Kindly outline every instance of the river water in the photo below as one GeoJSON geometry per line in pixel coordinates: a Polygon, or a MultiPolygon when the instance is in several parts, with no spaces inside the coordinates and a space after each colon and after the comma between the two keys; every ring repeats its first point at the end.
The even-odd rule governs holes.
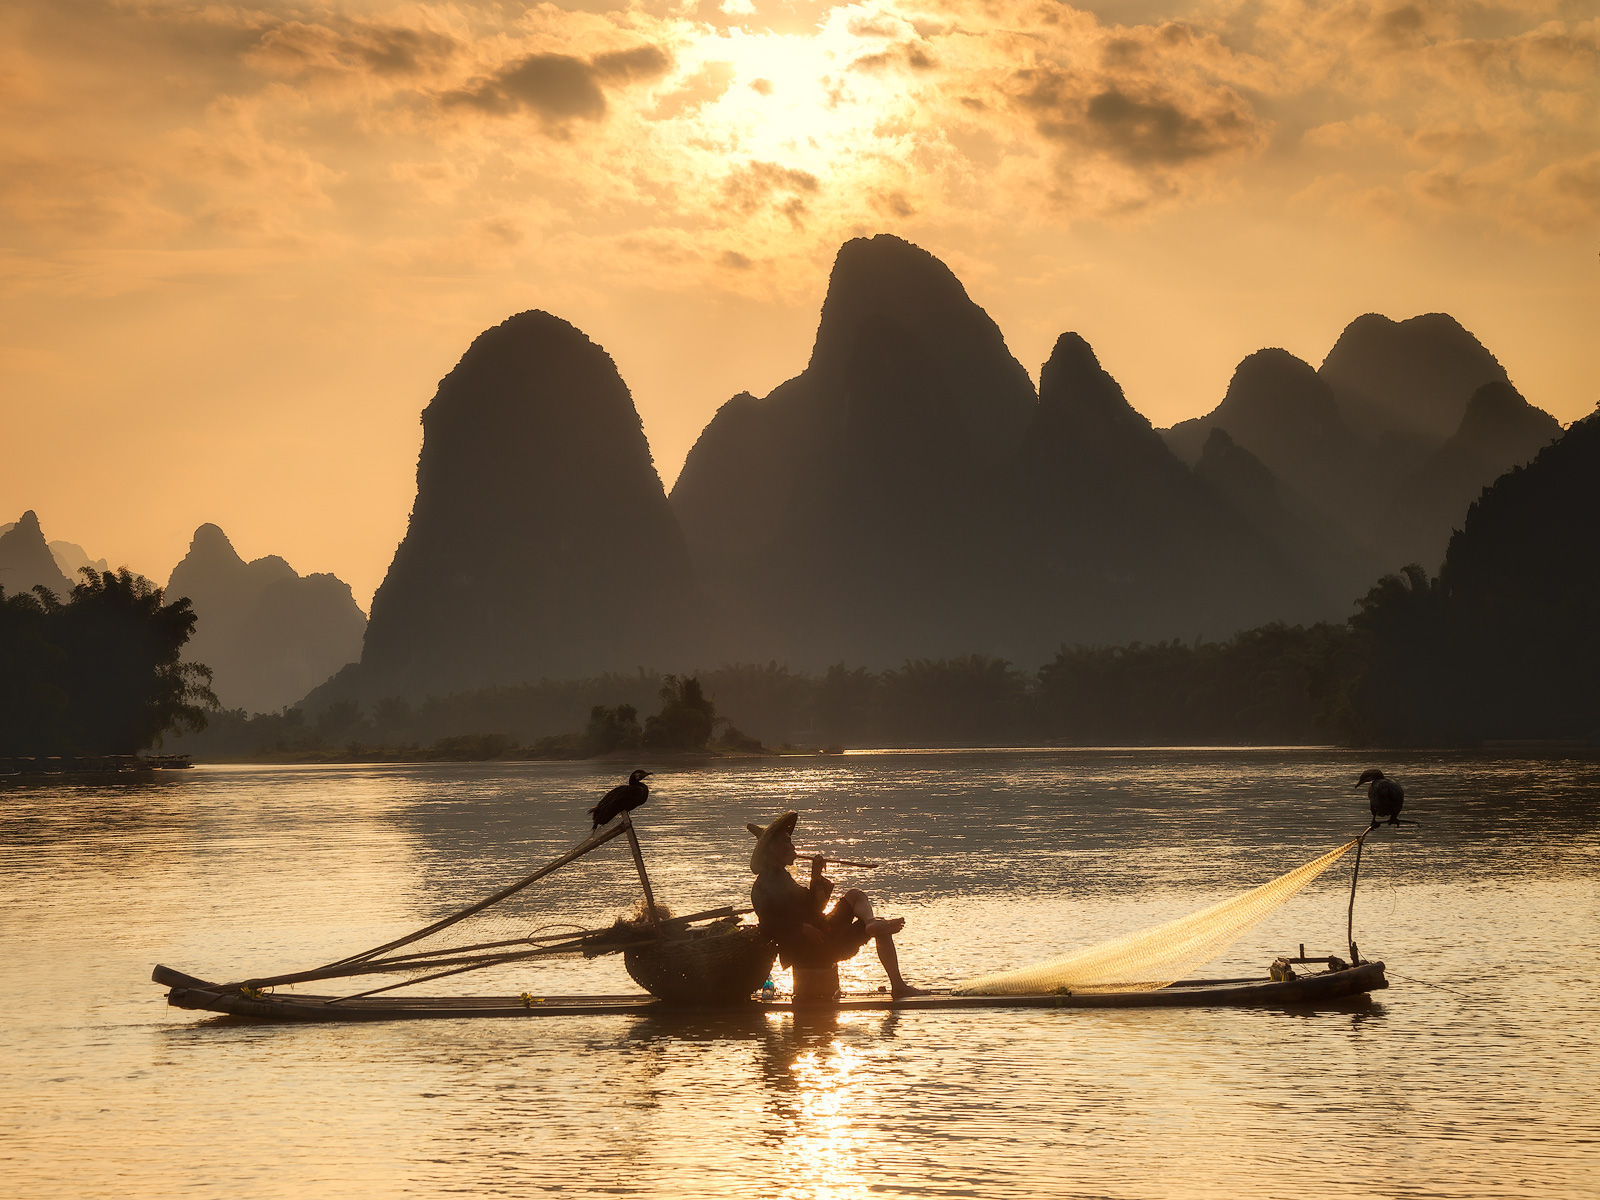
{"type": "MultiPolygon", "coordinates": [[[[1363,859],[1355,932],[1365,956],[1389,963],[1392,989],[1334,1011],[1164,1010],[566,1018],[279,1027],[169,1009],[148,974],[157,961],[211,979],[310,966],[374,945],[483,895],[580,840],[587,807],[632,764],[198,768],[151,784],[0,786],[0,947],[4,947],[5,1059],[0,1079],[0,1184],[13,1196],[875,1196],[1597,1196],[1600,1187],[1600,765],[1594,758],[1416,754],[1380,759],[1327,750],[871,752],[818,758],[663,764],[638,825],[659,898],[681,913],[747,899],[748,822],[800,809],[799,844],[885,865],[839,876],[908,919],[901,960],[913,981],[942,986],[979,971],[1024,964],[1189,911],[1259,883],[1342,842],[1365,824],[1355,777],[1375,761],[1406,785],[1411,825],[1375,833],[1363,859]]],[[[1280,952],[1344,953],[1348,859],[1243,939],[1203,974],[1257,974],[1280,952]]],[[[566,919],[608,921],[634,901],[623,841],[569,871],[549,902],[566,919]]],[[[597,994],[633,990],[615,958],[522,969],[483,990],[597,994]]],[[[884,980],[870,950],[849,966],[846,986],[871,990],[884,980]]]]}

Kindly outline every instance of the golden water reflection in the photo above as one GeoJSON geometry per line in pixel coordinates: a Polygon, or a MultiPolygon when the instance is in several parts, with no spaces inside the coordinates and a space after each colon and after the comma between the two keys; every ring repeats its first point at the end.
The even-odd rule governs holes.
{"type": "Polygon", "coordinates": [[[860,1112],[871,1112],[877,1102],[877,1090],[863,1069],[886,1054],[885,1041],[892,1029],[894,1017],[800,1013],[769,1016],[767,1082],[772,1091],[771,1106],[778,1128],[780,1186],[777,1195],[794,1200],[855,1200],[869,1193],[860,1160],[870,1153],[871,1126],[855,1119],[860,1112]],[[875,1040],[865,1047],[850,1039],[855,1026],[874,1026],[875,1040]]]}
{"type": "MultiPolygon", "coordinates": [[[[325,962],[417,925],[571,845],[614,767],[495,764],[473,767],[198,770],[162,788],[0,788],[0,942],[6,955],[7,1065],[0,1078],[0,1183],[35,1200],[87,1197],[473,1195],[708,1197],[1128,1196],[1570,1196],[1591,1194],[1597,1173],[1600,998],[1600,773],[1593,762],[1420,754],[1392,763],[1421,822],[1368,846],[1356,928],[1364,950],[1388,959],[1395,988],[1366,1004],[1308,1014],[1222,1010],[869,1014],[708,1014],[285,1027],[215,1019],[166,1008],[147,975],[155,960],[198,972],[325,962]]],[[[666,773],[639,823],[659,895],[682,911],[739,901],[749,886],[745,822],[796,806],[817,840],[887,864],[864,881],[883,911],[908,916],[901,961],[914,982],[941,983],[1104,938],[1200,906],[1337,844],[1363,805],[1350,789],[1363,759],[1334,752],[1117,752],[899,756],[682,766],[666,773]]],[[[1215,969],[1255,968],[1298,941],[1338,949],[1347,880],[1326,878],[1258,929],[1215,969]]],[[[547,993],[627,990],[615,961],[599,959],[515,982],[547,993]]],[[[869,950],[846,970],[848,987],[878,987],[882,970],[869,950]]],[[[594,882],[627,878],[622,861],[595,864],[594,882]]]]}

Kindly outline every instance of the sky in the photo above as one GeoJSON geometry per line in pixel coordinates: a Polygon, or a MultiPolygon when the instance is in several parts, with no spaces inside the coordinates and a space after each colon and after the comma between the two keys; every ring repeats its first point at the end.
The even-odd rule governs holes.
{"type": "Polygon", "coordinates": [[[476,335],[515,312],[543,308],[574,323],[611,354],[632,391],[666,485],[718,405],[742,390],[761,395],[804,368],[833,257],[846,238],[888,232],[920,244],[950,265],[1034,375],[1061,331],[1085,335],[1138,409],[1161,427],[1213,408],[1240,358],[1279,345],[1317,365],[1351,318],[1449,311],[1497,355],[1526,397],[1567,423],[1594,411],[1600,386],[1600,0],[1106,0],[1077,7],[1033,0],[765,0],[527,3],[168,3],[161,0],[10,0],[0,8],[0,523],[35,508],[47,533],[164,582],[198,524],[216,521],[246,558],[279,553],[301,572],[334,571],[366,606],[403,533],[414,492],[421,409],[476,335]]]}

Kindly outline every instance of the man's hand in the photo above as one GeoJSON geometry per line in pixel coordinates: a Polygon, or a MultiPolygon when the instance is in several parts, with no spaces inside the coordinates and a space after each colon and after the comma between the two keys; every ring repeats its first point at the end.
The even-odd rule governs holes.
{"type": "Polygon", "coordinates": [[[815,903],[821,908],[825,906],[834,889],[834,882],[823,874],[823,868],[825,860],[819,857],[811,857],[812,865],[810,887],[815,903]]]}

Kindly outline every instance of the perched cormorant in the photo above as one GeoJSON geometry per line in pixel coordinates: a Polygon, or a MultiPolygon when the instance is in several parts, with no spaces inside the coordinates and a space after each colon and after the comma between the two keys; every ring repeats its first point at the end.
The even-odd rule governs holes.
{"type": "Polygon", "coordinates": [[[609,791],[597,805],[588,811],[593,818],[593,828],[597,829],[622,814],[642,806],[648,798],[649,788],[641,781],[653,773],[643,770],[635,770],[630,774],[628,782],[609,791]]]}
{"type": "Polygon", "coordinates": [[[1400,824],[1399,814],[1404,803],[1404,792],[1399,783],[1385,776],[1381,770],[1369,769],[1362,773],[1357,784],[1357,788],[1367,783],[1373,828],[1384,821],[1392,825],[1400,824]]]}

